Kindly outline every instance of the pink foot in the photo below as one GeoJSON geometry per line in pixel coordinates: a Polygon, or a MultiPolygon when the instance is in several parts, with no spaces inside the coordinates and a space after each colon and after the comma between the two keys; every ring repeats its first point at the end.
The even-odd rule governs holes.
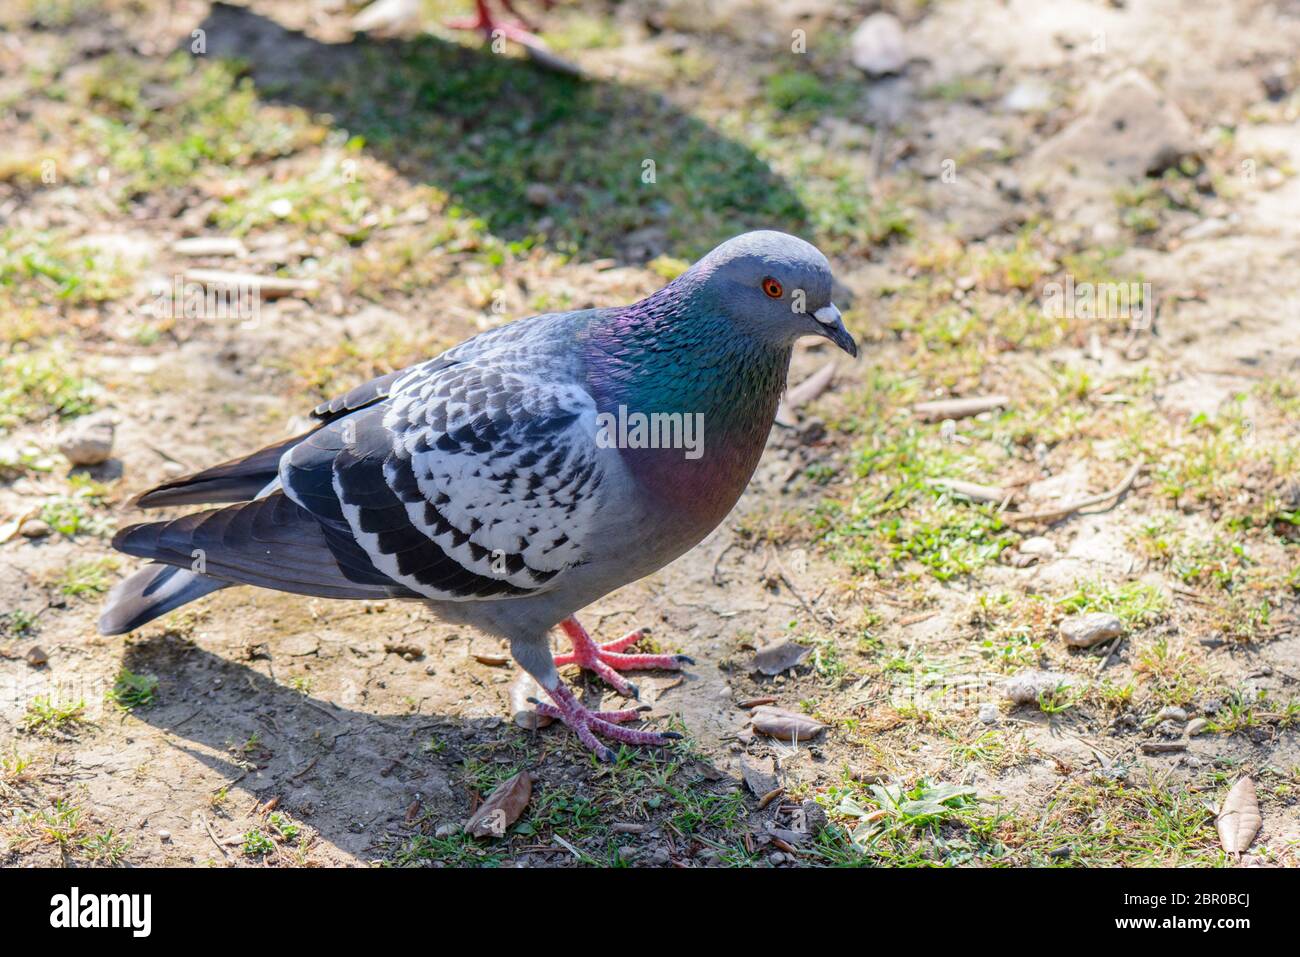
{"type": "Polygon", "coordinates": [[[486,38],[492,39],[496,33],[508,40],[512,40],[527,46],[545,47],[543,43],[509,1],[503,3],[504,8],[519,18],[519,22],[497,20],[491,11],[486,0],[476,0],[476,16],[449,20],[443,23],[449,29],[481,32],[486,38]]]}
{"type": "Polygon", "coordinates": [[[561,623],[561,627],[573,644],[574,652],[555,656],[555,665],[577,664],[582,668],[593,671],[624,696],[639,698],[637,687],[626,680],[617,672],[624,670],[668,669],[677,671],[685,664],[694,664],[692,659],[684,655],[662,654],[624,654],[618,653],[638,642],[643,635],[642,631],[635,631],[618,640],[598,645],[572,615],[561,623]]]}
{"type": "Polygon", "coordinates": [[[614,752],[598,740],[595,735],[633,745],[664,745],[683,736],[674,732],[655,733],[619,727],[620,723],[638,718],[645,709],[635,709],[607,712],[593,712],[584,707],[564,683],[560,682],[554,690],[548,691],[556,705],[536,702],[538,712],[561,720],[577,734],[581,742],[594,752],[602,760],[608,762],[615,760],[614,752]]]}

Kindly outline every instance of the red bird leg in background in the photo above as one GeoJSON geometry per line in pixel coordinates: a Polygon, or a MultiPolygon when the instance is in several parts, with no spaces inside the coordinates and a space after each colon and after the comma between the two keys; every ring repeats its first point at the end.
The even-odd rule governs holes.
{"type": "MultiPolygon", "coordinates": [[[[526,46],[545,46],[535,32],[535,28],[514,6],[512,0],[498,0],[505,11],[517,18],[516,22],[497,20],[491,10],[487,0],[476,0],[476,15],[471,18],[464,18],[446,21],[445,25],[451,29],[481,31],[489,40],[498,30],[502,37],[518,42],[526,46]]],[[[550,9],[554,0],[541,0],[545,9],[550,9]]]]}
{"type": "Polygon", "coordinates": [[[571,641],[574,649],[572,653],[554,656],[555,667],[575,663],[587,670],[593,671],[624,696],[639,698],[638,688],[619,675],[617,671],[630,670],[663,669],[678,670],[684,664],[694,664],[693,660],[686,655],[674,654],[624,654],[618,653],[636,643],[644,634],[640,631],[635,631],[619,639],[603,644],[597,644],[574,616],[570,616],[559,625],[571,641]]]}

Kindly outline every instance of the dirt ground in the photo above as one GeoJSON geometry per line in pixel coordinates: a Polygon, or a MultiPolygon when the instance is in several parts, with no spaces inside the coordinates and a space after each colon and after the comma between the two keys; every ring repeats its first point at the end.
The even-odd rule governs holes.
{"type": "MultiPolygon", "coordinates": [[[[0,865],[370,866],[1297,865],[1300,856],[1300,296],[1294,283],[1300,244],[1300,10],[1286,3],[976,0],[892,5],[907,51],[901,72],[873,78],[854,65],[850,36],[876,5],[832,2],[571,2],[537,15],[545,39],[587,77],[560,76],[439,25],[468,4],[427,4],[397,37],[354,36],[342,2],[22,1],[0,18],[0,865]],[[640,298],[723,238],[756,226],[797,231],[829,253],[863,359],[837,362],[831,386],[784,412],[749,491],[721,528],[673,565],[581,614],[598,638],[649,625],[647,646],[691,654],[694,667],[640,678],[649,725],[686,734],[679,746],[598,765],[562,726],[527,731],[511,719],[515,665],[495,640],[438,622],[417,604],[342,603],[230,588],[119,639],[95,634],[103,593],[134,564],[107,548],[132,493],[287,435],[317,402],[513,317],[640,298]],[[302,280],[310,285],[261,303],[255,322],[159,312],[157,291],[205,267],[302,280]],[[470,838],[460,827],[491,788],[522,770],[535,776],[530,804],[502,838],[470,838]],[[1242,860],[1221,849],[1213,819],[1230,786],[1253,779],[1263,826],[1242,860]],[[825,726],[813,740],[784,743],[755,732],[743,702],[766,698],[825,726]],[[92,468],[71,467],[59,440],[99,416],[116,423],[112,458],[92,468]],[[1093,612],[1119,620],[1107,641],[1081,650],[1062,640],[1060,623],[1093,612]],[[913,408],[928,399],[1002,395],[977,416],[930,419],[913,408]],[[776,676],[755,668],[755,650],[788,639],[809,651],[776,676]],[[1141,309],[1081,300],[1080,285],[1141,290],[1141,309]],[[1047,671],[1024,703],[1007,699],[1007,679],[1047,671]],[[239,246],[191,254],[178,239],[237,238],[239,246]],[[1032,517],[1118,487],[1118,494],[1059,516],[1032,517]]],[[[793,386],[834,360],[822,343],[796,350],[793,386]]],[[[570,667],[591,704],[623,699],[570,667]]]]}

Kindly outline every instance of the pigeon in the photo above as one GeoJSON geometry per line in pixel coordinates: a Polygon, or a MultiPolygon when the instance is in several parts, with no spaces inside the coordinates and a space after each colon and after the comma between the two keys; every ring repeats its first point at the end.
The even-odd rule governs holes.
{"type": "Polygon", "coordinates": [[[152,562],[114,586],[98,624],[103,635],[122,634],[184,604],[230,585],[249,585],[324,598],[422,600],[440,617],[508,640],[513,656],[552,700],[535,703],[539,713],[562,721],[602,760],[615,755],[601,739],[631,745],[661,745],[679,735],[634,729],[641,710],[590,711],[560,679],[556,666],[574,664],[594,672],[624,697],[638,697],[622,671],[679,668],[694,663],[684,655],[628,653],[643,632],[598,644],[574,617],[584,606],[663,567],[704,539],[728,514],[749,482],[764,449],[785,384],[795,339],[822,336],[856,358],[858,348],[831,299],[832,275],[828,260],[810,243],[785,233],[758,230],[727,240],[657,292],[631,305],[532,316],[479,334],[437,357],[379,377],[315,408],[311,430],[239,458],[160,485],[132,500],[140,508],[218,505],[174,519],[126,526],[112,539],[114,549],[152,562]],[[552,657],[547,634],[557,625],[572,643],[573,653],[552,657]]]}

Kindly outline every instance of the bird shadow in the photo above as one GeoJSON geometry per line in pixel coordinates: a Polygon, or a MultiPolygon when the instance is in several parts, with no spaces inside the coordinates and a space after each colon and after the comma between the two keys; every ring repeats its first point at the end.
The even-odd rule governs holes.
{"type": "Polygon", "coordinates": [[[576,257],[639,261],[663,253],[692,259],[730,236],[757,227],[802,232],[809,214],[791,187],[748,147],[728,138],[657,93],[609,81],[563,75],[521,59],[425,36],[409,40],[383,40],[361,35],[347,43],[322,42],[242,7],[216,2],[201,24],[207,56],[237,63],[264,101],[307,108],[364,141],[364,149],[410,178],[437,187],[500,238],[526,244],[538,241],[576,257]]]}
{"type": "Polygon", "coordinates": [[[288,656],[262,645],[252,647],[243,662],[214,654],[169,631],[126,646],[122,665],[132,673],[165,676],[165,690],[154,704],[133,709],[135,718],[162,731],[173,748],[214,772],[212,811],[232,819],[221,829],[242,833],[247,809],[240,800],[224,807],[226,796],[237,789],[252,794],[262,803],[276,798],[279,806],[309,824],[326,841],[354,859],[369,859],[391,850],[416,833],[411,808],[418,807],[418,819],[460,819],[470,799],[457,768],[470,754],[510,750],[510,725],[499,717],[463,718],[428,713],[378,714],[329,702],[277,680],[274,667],[288,656]]]}

